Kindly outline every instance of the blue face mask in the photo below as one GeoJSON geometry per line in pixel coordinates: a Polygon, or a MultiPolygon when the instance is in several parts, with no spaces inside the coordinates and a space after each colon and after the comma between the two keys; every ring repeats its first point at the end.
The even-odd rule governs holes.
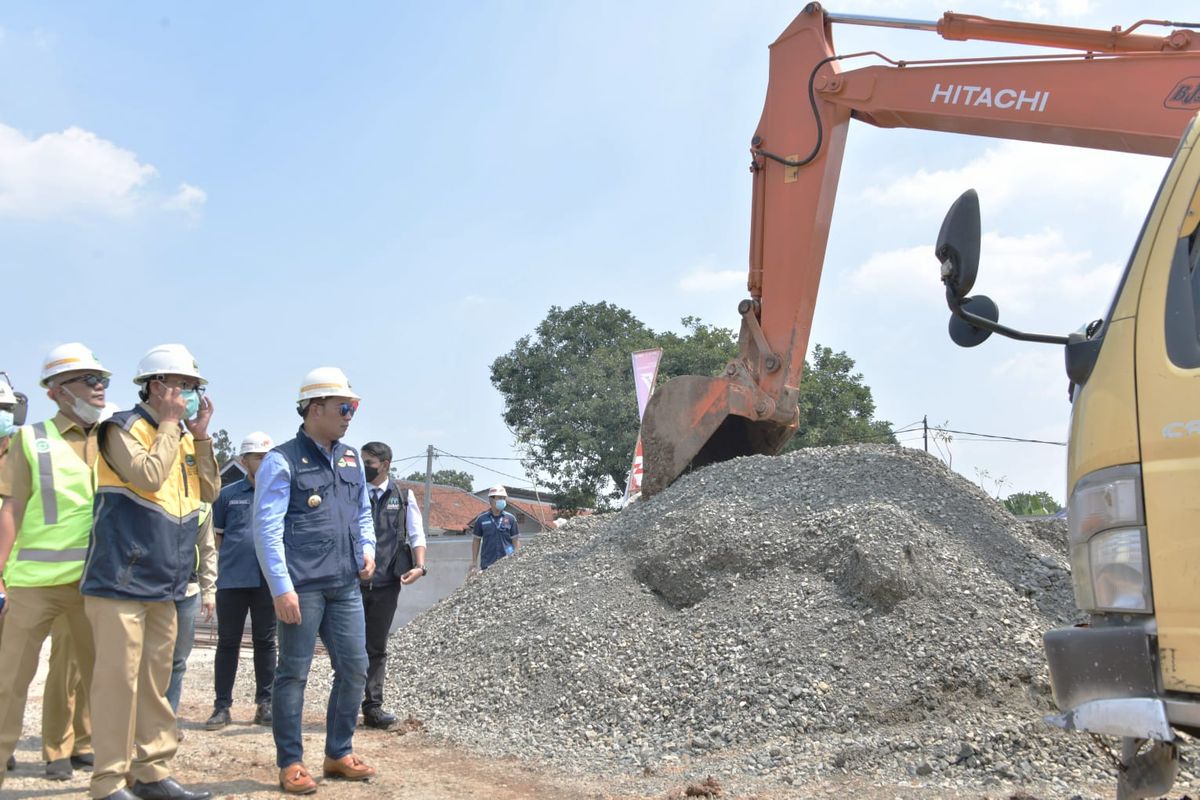
{"type": "Polygon", "coordinates": [[[186,390],[181,392],[181,396],[185,399],[186,407],[185,418],[191,420],[196,417],[200,408],[200,395],[198,391],[194,390],[186,390]]]}
{"type": "Polygon", "coordinates": [[[497,510],[503,511],[507,505],[506,500],[502,499],[496,499],[495,504],[497,510]]]}
{"type": "Polygon", "coordinates": [[[13,411],[0,411],[0,438],[6,437],[12,434],[15,429],[13,411]]]}

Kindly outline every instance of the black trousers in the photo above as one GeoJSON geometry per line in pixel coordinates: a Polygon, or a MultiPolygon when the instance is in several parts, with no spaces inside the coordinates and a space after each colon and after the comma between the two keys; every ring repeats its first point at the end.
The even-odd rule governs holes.
{"type": "Polygon", "coordinates": [[[383,687],[386,675],[386,650],[388,635],[396,611],[401,584],[397,583],[372,588],[367,585],[361,585],[365,621],[366,647],[368,658],[368,672],[362,708],[364,712],[381,709],[383,701],[383,687]]]}
{"type": "Polygon", "coordinates": [[[276,663],[276,618],[272,597],[267,586],[263,585],[256,588],[217,589],[216,604],[218,640],[214,663],[215,708],[231,708],[232,694],[238,666],[240,649],[246,617],[249,612],[251,622],[256,691],[255,704],[270,703],[276,663]]]}

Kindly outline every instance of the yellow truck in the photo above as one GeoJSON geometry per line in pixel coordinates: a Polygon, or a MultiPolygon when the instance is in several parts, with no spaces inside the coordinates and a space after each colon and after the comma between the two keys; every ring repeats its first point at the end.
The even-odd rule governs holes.
{"type": "Polygon", "coordinates": [[[1118,770],[1118,799],[1159,796],[1170,789],[1178,769],[1176,729],[1200,735],[1200,271],[1200,119],[1192,119],[1166,173],[1105,317],[1066,337],[1022,333],[999,325],[997,308],[985,295],[966,296],[975,280],[980,248],[980,203],[973,191],[962,195],[948,213],[935,248],[953,317],[950,336],[961,345],[973,347],[994,331],[1013,338],[1064,345],[1072,402],[1068,455],[1068,515],[1070,558],[1077,606],[1091,617],[1087,624],[1046,632],[1044,642],[1055,700],[1063,713],[1047,720],[1065,729],[1121,737],[1121,753],[1111,753],[1118,770]]]}

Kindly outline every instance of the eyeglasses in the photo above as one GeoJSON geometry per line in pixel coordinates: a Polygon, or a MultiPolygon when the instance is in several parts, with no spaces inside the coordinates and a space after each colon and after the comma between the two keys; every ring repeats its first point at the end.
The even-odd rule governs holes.
{"type": "Polygon", "coordinates": [[[359,401],[352,401],[348,402],[344,402],[337,405],[336,408],[340,416],[345,417],[353,417],[355,414],[359,406],[359,401]]]}
{"type": "Polygon", "coordinates": [[[195,391],[202,395],[206,390],[206,386],[198,382],[181,380],[173,382],[169,382],[160,378],[156,378],[156,380],[169,388],[176,388],[182,391],[195,391]]]}
{"type": "Polygon", "coordinates": [[[81,381],[91,388],[98,386],[107,389],[111,382],[111,378],[107,376],[100,376],[94,375],[79,376],[62,382],[60,385],[64,385],[81,381]]]}

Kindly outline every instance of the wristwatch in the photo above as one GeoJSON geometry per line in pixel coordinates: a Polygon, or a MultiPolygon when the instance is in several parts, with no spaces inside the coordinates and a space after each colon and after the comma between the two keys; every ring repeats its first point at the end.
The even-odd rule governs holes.
{"type": "Polygon", "coordinates": [[[427,568],[425,564],[417,564],[414,568],[422,570],[422,575],[425,576],[428,574],[427,568]]]}

